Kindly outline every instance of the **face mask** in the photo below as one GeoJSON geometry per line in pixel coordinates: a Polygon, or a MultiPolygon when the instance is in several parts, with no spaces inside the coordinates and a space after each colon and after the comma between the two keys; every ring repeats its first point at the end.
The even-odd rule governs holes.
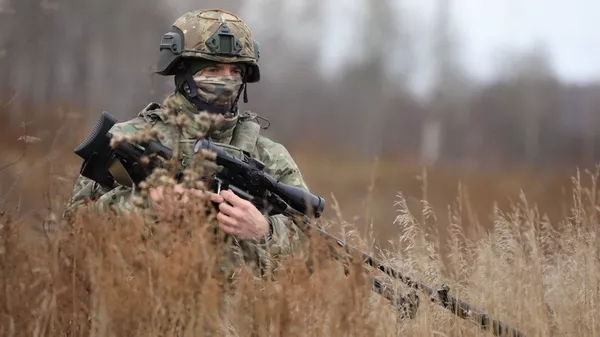
{"type": "Polygon", "coordinates": [[[221,108],[230,109],[234,102],[243,83],[241,78],[230,76],[194,76],[193,78],[198,90],[198,94],[202,100],[211,105],[213,105],[221,108]]]}

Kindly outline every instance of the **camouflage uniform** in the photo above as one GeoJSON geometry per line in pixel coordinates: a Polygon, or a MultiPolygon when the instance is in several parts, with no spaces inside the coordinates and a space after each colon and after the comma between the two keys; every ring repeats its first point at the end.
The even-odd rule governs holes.
{"type": "MultiPolygon", "coordinates": [[[[258,44],[252,40],[248,27],[236,15],[220,10],[188,12],[176,21],[171,32],[165,35],[162,40],[157,73],[164,75],[174,75],[178,90],[166,99],[168,107],[152,102],[133,119],[114,125],[110,132],[116,136],[127,135],[137,133],[148,127],[158,130],[161,143],[172,149],[181,148],[181,164],[193,156],[192,147],[200,126],[193,122],[184,127],[174,124],[170,117],[181,115],[189,116],[192,122],[200,111],[223,113],[226,117],[224,123],[210,131],[208,135],[213,144],[240,158],[245,155],[256,158],[265,164],[265,171],[281,182],[308,190],[298,167],[284,146],[258,134],[260,127],[255,114],[248,112],[240,113],[236,105],[239,96],[247,83],[258,82],[260,76],[256,62],[258,58],[258,44]],[[241,64],[244,68],[243,81],[239,82],[232,78],[197,76],[197,72],[212,62],[241,64]],[[226,49],[227,40],[222,40],[220,45],[217,39],[232,36],[229,57],[226,49]],[[237,93],[237,98],[228,106],[223,106],[221,100],[226,101],[237,93]],[[195,61],[186,64],[187,68],[180,65],[187,60],[195,61]]],[[[93,206],[105,210],[111,205],[116,205],[119,210],[130,210],[134,208],[130,198],[136,193],[132,188],[116,184],[108,190],[80,175],[76,182],[65,215],[91,200],[93,206]]],[[[267,249],[271,256],[293,252],[299,246],[305,246],[306,239],[299,228],[291,219],[281,215],[267,216],[272,232],[272,238],[261,246],[267,249]]]]}
{"type": "MultiPolygon", "coordinates": [[[[284,146],[258,134],[259,128],[255,115],[249,112],[240,113],[236,103],[243,91],[246,102],[246,84],[260,81],[260,73],[257,63],[259,56],[258,43],[253,40],[249,29],[240,18],[233,14],[222,10],[205,10],[186,13],[174,23],[172,30],[164,36],[161,42],[157,73],[166,76],[175,75],[176,92],[167,99],[163,106],[152,102],[133,119],[116,125],[110,130],[113,135],[126,135],[138,132],[149,126],[160,131],[158,138],[167,147],[181,149],[179,160],[184,166],[187,157],[192,156],[191,146],[196,141],[199,124],[192,123],[182,127],[172,122],[173,114],[194,117],[201,111],[226,115],[225,123],[207,133],[213,143],[236,157],[251,156],[264,163],[266,172],[285,184],[308,189],[296,164],[284,146]],[[232,77],[217,77],[197,75],[212,62],[242,65],[242,80],[232,77]]],[[[257,244],[242,240],[231,247],[239,252],[227,257],[243,256],[243,262],[248,262],[247,256],[259,263],[272,261],[278,255],[307,250],[308,246],[307,239],[293,220],[282,215],[268,216],[273,233],[272,240],[257,244]]],[[[85,204],[90,204],[101,209],[107,209],[109,205],[116,205],[118,210],[133,210],[132,198],[136,191],[118,184],[108,190],[80,175],[75,185],[72,198],[67,208],[67,213],[85,204]]],[[[412,314],[417,310],[413,306],[412,314]]]]}

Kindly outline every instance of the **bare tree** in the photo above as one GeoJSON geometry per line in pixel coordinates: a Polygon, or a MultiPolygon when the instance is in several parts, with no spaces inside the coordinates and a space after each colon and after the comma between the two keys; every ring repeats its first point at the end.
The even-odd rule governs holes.
{"type": "Polygon", "coordinates": [[[65,103],[88,110],[108,109],[120,118],[132,116],[150,97],[151,71],[156,59],[158,42],[169,21],[163,11],[164,3],[158,0],[144,1],[133,0],[125,2],[80,0],[6,0],[8,10],[4,10],[0,15],[9,18],[10,29],[3,29],[2,44],[4,52],[3,73],[0,90],[4,92],[14,88],[19,102],[26,102],[32,106],[47,106],[65,103]]]}
{"type": "Polygon", "coordinates": [[[450,112],[455,86],[453,72],[458,66],[454,57],[452,48],[450,32],[451,0],[437,0],[437,14],[433,40],[434,42],[433,54],[434,66],[434,84],[432,94],[431,103],[423,126],[421,146],[421,160],[426,164],[435,164],[439,159],[443,150],[442,146],[444,139],[444,120],[450,112]]]}

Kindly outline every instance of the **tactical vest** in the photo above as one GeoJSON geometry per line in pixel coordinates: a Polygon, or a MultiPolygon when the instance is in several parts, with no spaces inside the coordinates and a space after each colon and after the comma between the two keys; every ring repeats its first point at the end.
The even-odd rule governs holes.
{"type": "MultiPolygon", "coordinates": [[[[239,159],[243,159],[246,157],[255,157],[255,151],[261,128],[256,114],[249,111],[247,111],[240,114],[237,123],[234,128],[230,143],[226,143],[212,142],[212,144],[221,148],[233,156],[239,159]]],[[[183,169],[188,165],[188,158],[194,155],[193,151],[193,147],[197,139],[185,137],[183,132],[175,125],[165,123],[157,112],[162,108],[156,103],[152,103],[139,113],[138,117],[142,118],[155,129],[159,131],[159,141],[164,145],[172,149],[179,146],[182,158],[180,158],[183,169]],[[178,139],[178,145],[173,141],[176,136],[178,139]]]]}
{"type": "MultiPolygon", "coordinates": [[[[138,115],[138,118],[142,118],[155,129],[159,131],[159,141],[164,145],[172,149],[179,145],[182,169],[188,165],[188,158],[194,157],[193,147],[197,139],[190,137],[186,137],[177,125],[169,124],[165,123],[157,112],[161,108],[159,104],[152,103],[138,115]],[[178,138],[178,143],[175,143],[174,138],[178,138]]],[[[256,157],[256,145],[259,137],[260,125],[257,119],[257,115],[249,111],[240,114],[237,123],[234,128],[230,144],[214,142],[212,144],[221,148],[228,153],[237,158],[242,160],[246,157],[256,157]]],[[[261,253],[252,248],[249,249],[248,243],[238,242],[232,245],[230,250],[221,264],[223,272],[230,273],[225,271],[231,267],[238,265],[238,257],[243,257],[246,263],[252,261],[261,266],[257,269],[261,275],[264,271],[262,267],[265,259],[261,257],[261,253]]],[[[231,240],[230,236],[226,235],[225,240],[231,240]]],[[[235,276],[235,272],[228,277],[231,279],[235,276]]],[[[209,175],[213,173],[203,172],[209,175]]]]}

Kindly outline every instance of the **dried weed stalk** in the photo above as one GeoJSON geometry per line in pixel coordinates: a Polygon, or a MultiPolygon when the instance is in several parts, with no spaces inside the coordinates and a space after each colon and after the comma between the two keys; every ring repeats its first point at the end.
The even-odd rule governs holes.
{"type": "MultiPolygon", "coordinates": [[[[396,291],[405,292],[405,288],[365,268],[359,260],[346,261],[347,276],[341,262],[329,259],[329,251],[323,241],[313,236],[309,255],[294,255],[283,258],[274,278],[260,278],[250,266],[240,267],[233,279],[222,278],[220,262],[228,245],[215,231],[213,213],[204,193],[200,193],[183,206],[174,205],[171,217],[155,222],[150,211],[117,215],[89,210],[78,211],[73,221],[52,235],[32,244],[21,240],[21,222],[4,213],[0,214],[0,336],[419,336],[483,336],[477,326],[457,318],[421,296],[421,306],[414,320],[400,320],[396,311],[387,301],[371,292],[369,274],[384,278],[396,291]],[[311,263],[312,273],[307,272],[306,261],[311,263]]],[[[509,210],[496,209],[492,215],[493,229],[485,233],[481,228],[487,227],[471,214],[468,198],[462,188],[456,203],[448,211],[449,228],[438,228],[438,219],[428,201],[426,187],[419,215],[415,215],[401,194],[397,199],[398,216],[395,222],[399,233],[394,250],[382,252],[388,262],[403,272],[432,285],[448,283],[452,294],[518,328],[529,336],[597,336],[600,330],[600,262],[598,230],[598,171],[590,172],[591,184],[586,185],[578,173],[573,182],[574,208],[560,223],[552,223],[522,196],[509,210]],[[448,231],[447,242],[441,242],[441,229],[448,231]]],[[[186,172],[185,185],[205,191],[205,185],[198,183],[210,154],[202,153],[186,172]]],[[[147,197],[149,188],[159,186],[174,188],[173,170],[156,170],[141,190],[141,199],[147,197]]],[[[360,241],[357,232],[343,223],[348,238],[360,241]]],[[[196,121],[205,128],[210,118],[200,115],[196,121]]],[[[185,119],[173,115],[177,123],[186,123],[185,119]]]]}

